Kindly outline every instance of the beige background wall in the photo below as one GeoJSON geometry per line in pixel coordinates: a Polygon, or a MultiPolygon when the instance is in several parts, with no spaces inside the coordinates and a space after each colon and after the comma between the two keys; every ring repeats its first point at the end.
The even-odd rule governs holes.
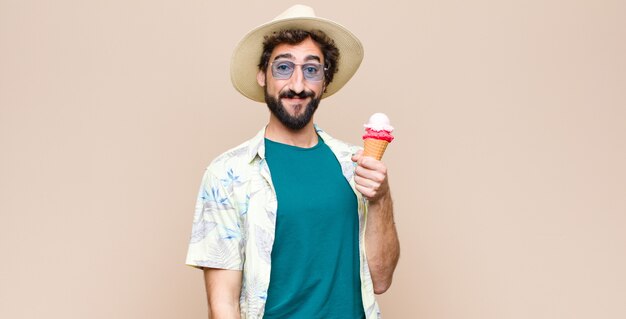
{"type": "MultiPolygon", "coordinates": [[[[361,69],[340,94],[323,101],[316,122],[337,137],[359,144],[362,124],[373,111],[385,111],[392,118],[397,138],[386,154],[396,205],[396,216],[402,244],[402,255],[391,290],[379,298],[385,318],[463,319],[626,318],[626,3],[622,1],[451,1],[323,1],[313,3],[319,15],[340,21],[361,38],[367,53],[361,69]]],[[[196,194],[202,172],[213,156],[253,135],[267,120],[266,106],[245,100],[230,87],[228,65],[232,49],[244,33],[280,13],[291,1],[170,1],[162,0],[56,1],[0,0],[0,318],[205,318],[206,312],[201,272],[183,265],[196,194]]]]}

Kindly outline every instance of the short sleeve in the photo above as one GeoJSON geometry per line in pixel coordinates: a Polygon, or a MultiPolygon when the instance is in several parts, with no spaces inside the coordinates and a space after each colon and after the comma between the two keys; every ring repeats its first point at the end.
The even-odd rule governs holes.
{"type": "Polygon", "coordinates": [[[220,181],[208,168],[203,176],[196,203],[191,235],[186,260],[186,264],[191,266],[237,270],[243,270],[243,245],[241,227],[241,219],[234,204],[233,194],[228,193],[220,181]]]}

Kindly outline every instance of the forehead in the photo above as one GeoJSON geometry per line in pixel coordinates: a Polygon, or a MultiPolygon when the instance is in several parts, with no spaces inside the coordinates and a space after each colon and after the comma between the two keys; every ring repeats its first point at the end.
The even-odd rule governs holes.
{"type": "Polygon", "coordinates": [[[319,45],[309,37],[303,41],[297,44],[282,43],[276,46],[272,52],[270,57],[270,61],[272,61],[278,56],[291,60],[298,61],[303,61],[310,60],[315,56],[321,63],[323,60],[323,55],[319,45]]]}

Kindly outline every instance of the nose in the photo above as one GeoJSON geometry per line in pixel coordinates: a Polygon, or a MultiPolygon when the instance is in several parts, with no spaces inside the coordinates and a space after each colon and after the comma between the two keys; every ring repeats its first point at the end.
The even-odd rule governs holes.
{"type": "Polygon", "coordinates": [[[300,93],[305,90],[304,89],[305,85],[304,84],[304,76],[302,70],[303,69],[299,67],[295,67],[295,69],[289,80],[288,84],[289,88],[290,89],[296,93],[300,93]]]}

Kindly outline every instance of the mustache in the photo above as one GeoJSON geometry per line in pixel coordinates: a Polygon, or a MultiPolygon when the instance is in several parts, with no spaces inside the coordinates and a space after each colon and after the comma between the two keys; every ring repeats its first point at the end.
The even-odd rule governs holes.
{"type": "Polygon", "coordinates": [[[279,96],[279,98],[292,98],[297,97],[303,99],[309,97],[313,98],[315,96],[314,92],[305,90],[299,93],[296,93],[296,92],[292,90],[287,90],[289,91],[282,92],[279,96]]]}

